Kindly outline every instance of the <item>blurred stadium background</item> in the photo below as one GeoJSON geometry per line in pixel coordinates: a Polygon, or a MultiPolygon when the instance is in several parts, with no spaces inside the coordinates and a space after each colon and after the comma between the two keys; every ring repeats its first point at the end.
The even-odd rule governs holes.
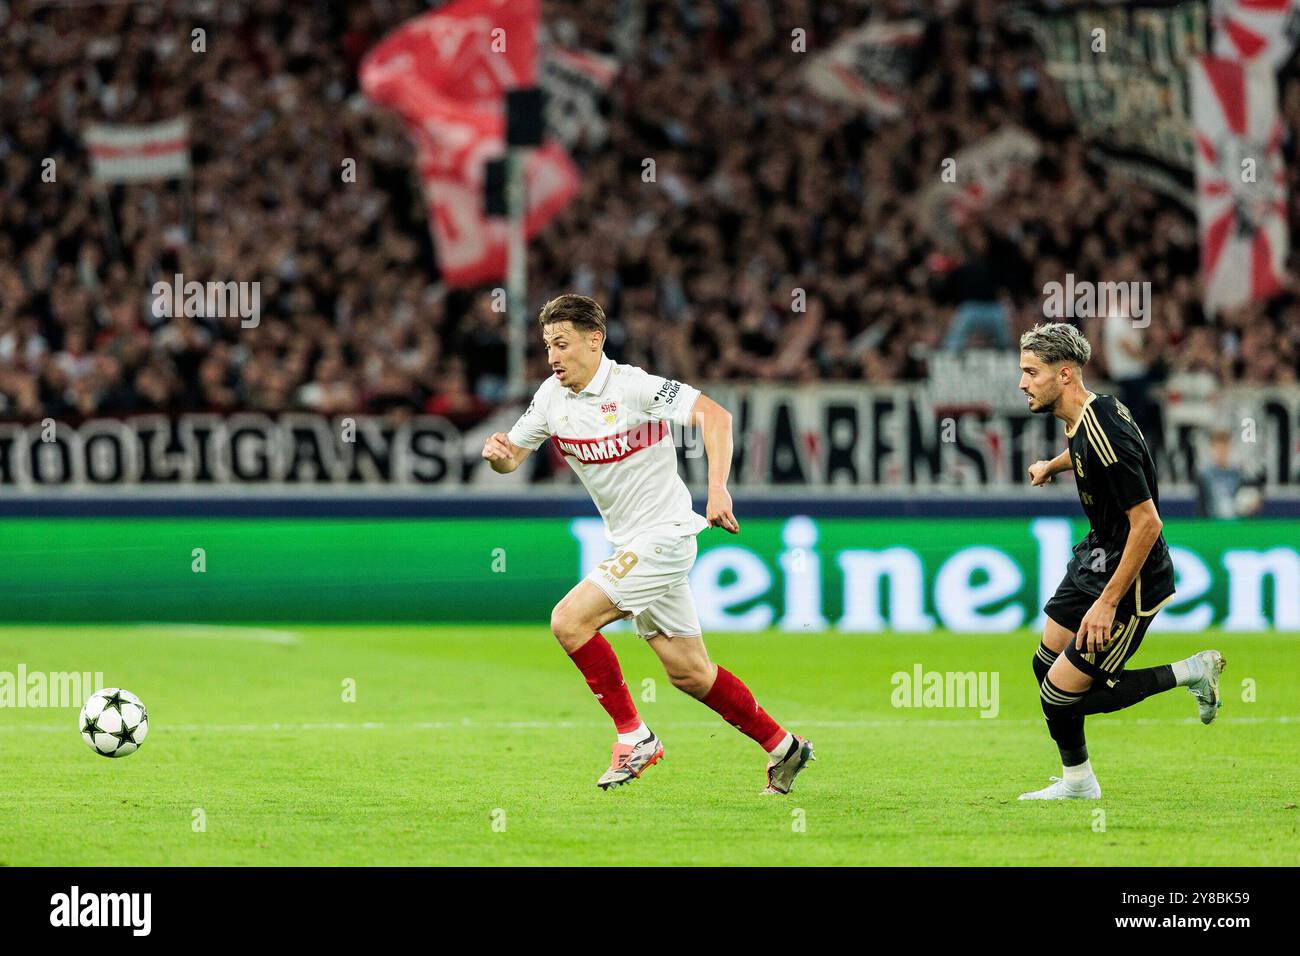
{"type": "MultiPolygon", "coordinates": [[[[0,2],[0,708],[0,863],[609,863],[609,846],[636,847],[639,863],[1096,863],[1256,863],[1294,863],[1300,563],[1300,291],[1288,233],[1299,217],[1297,1],[682,0],[462,0],[442,8],[411,1],[0,2]],[[719,795],[758,789],[753,749],[669,686],[625,632],[618,645],[627,678],[675,757],[666,773],[616,806],[591,787],[609,729],[546,632],[551,605],[608,551],[598,516],[561,458],[546,448],[506,479],[480,461],[483,438],[510,426],[547,370],[533,318],[542,301],[565,290],[591,294],[606,306],[612,356],[700,386],[735,413],[734,497],[742,534],[703,533],[692,583],[712,654],[741,668],[771,712],[817,738],[820,763],[797,796],[813,825],[793,832],[788,809],[719,795]],[[1231,662],[1228,708],[1205,738],[1181,693],[1145,704],[1137,718],[1089,720],[1109,794],[1131,807],[1107,834],[1052,808],[1027,816],[1011,797],[1055,767],[1028,669],[1044,605],[1085,527],[1071,480],[1030,491],[1025,469],[1063,446],[1061,423],[1028,414],[1017,388],[1017,336],[1046,317],[1078,322],[1095,346],[1087,383],[1126,401],[1155,451],[1179,591],[1141,650],[1147,664],[1219,645],[1231,662]],[[92,756],[23,675],[87,673],[138,693],[151,709],[151,738],[139,756],[109,763],[92,756]],[[1002,680],[988,708],[911,709],[896,684],[924,671],[1002,680]],[[527,124],[530,88],[543,90],[544,142],[505,147],[527,124]],[[110,773],[120,794],[86,827],[84,792],[110,773]],[[544,745],[556,770],[520,783],[519,748],[544,745]],[[509,185],[527,179],[527,217],[509,185]]],[[[681,433],[682,475],[703,492],[701,443],[681,433]]]]}

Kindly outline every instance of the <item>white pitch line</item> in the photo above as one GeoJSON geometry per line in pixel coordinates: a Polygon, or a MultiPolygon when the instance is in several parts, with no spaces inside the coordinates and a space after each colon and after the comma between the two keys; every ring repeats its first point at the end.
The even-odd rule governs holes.
{"type": "MultiPolygon", "coordinates": [[[[375,730],[544,730],[602,728],[608,727],[608,721],[465,721],[385,722],[381,721],[238,724],[159,724],[151,721],[150,733],[253,733],[287,731],[375,730]]],[[[935,719],[815,720],[791,721],[789,726],[797,730],[809,728],[858,729],[913,727],[968,729],[972,726],[1041,725],[1041,719],[972,718],[939,720],[935,719]]],[[[1088,719],[1091,726],[1152,725],[1194,725],[1200,723],[1196,717],[1176,718],[1099,719],[1094,716],[1088,719]]],[[[1300,724],[1300,715],[1281,715],[1274,717],[1221,717],[1218,722],[1231,725],[1277,725],[1300,724]]],[[[17,725],[0,723],[0,731],[33,732],[69,732],[69,727],[63,724],[17,725]]],[[[718,720],[655,722],[657,728],[715,728],[723,726],[718,720]]]]}
{"type": "Polygon", "coordinates": [[[207,639],[251,641],[281,645],[293,645],[299,643],[299,636],[296,632],[236,625],[178,624],[162,622],[142,622],[136,627],[137,632],[157,632],[164,636],[207,639]]]}

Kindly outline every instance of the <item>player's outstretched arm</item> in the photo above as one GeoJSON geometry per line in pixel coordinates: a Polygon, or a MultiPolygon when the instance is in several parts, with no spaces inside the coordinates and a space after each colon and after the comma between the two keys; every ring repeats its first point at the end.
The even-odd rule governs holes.
{"type": "Polygon", "coordinates": [[[494,471],[500,474],[507,474],[516,470],[531,453],[531,449],[521,447],[513,444],[505,431],[492,434],[486,441],[482,455],[494,471]]]}
{"type": "Polygon", "coordinates": [[[732,416],[726,409],[701,393],[693,406],[691,420],[693,424],[701,427],[708,468],[708,497],[705,516],[711,527],[720,527],[733,534],[739,533],[739,526],[733,512],[733,503],[726,486],[733,456],[732,416]]]}

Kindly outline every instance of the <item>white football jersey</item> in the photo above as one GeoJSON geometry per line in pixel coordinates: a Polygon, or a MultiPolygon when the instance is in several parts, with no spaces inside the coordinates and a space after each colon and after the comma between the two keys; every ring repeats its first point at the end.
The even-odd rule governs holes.
{"type": "Polygon", "coordinates": [[[576,394],[551,376],[538,389],[529,406],[510,431],[509,440],[518,446],[535,450],[550,436],[587,489],[604,520],[608,540],[620,547],[635,534],[663,526],[677,525],[683,534],[695,534],[708,527],[707,520],[693,511],[690,492],[678,474],[676,449],[669,423],[687,426],[700,391],[691,386],[650,374],[638,367],[617,363],[604,354],[590,385],[576,394]]]}

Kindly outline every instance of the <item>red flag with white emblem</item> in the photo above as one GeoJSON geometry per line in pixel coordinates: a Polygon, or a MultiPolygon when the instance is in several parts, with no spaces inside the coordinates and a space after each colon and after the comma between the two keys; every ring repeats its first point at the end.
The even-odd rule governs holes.
{"type": "MultiPolygon", "coordinates": [[[[487,218],[484,212],[485,162],[505,154],[505,91],[536,85],[539,0],[460,0],[406,22],[367,54],[360,68],[360,84],[371,101],[400,113],[417,148],[418,165],[443,278],[450,285],[468,286],[501,279],[505,275],[507,234],[505,221],[487,218]]],[[[562,145],[550,140],[527,154],[524,171],[527,197],[526,234],[530,238],[558,213],[579,188],[579,173],[562,145]]]]}
{"type": "Polygon", "coordinates": [[[1200,57],[1191,66],[1191,94],[1195,130],[1197,195],[1204,304],[1208,312],[1270,298],[1280,290],[1288,245],[1285,172],[1281,148],[1284,128],[1278,114],[1276,81],[1271,65],[1200,57]]]}

